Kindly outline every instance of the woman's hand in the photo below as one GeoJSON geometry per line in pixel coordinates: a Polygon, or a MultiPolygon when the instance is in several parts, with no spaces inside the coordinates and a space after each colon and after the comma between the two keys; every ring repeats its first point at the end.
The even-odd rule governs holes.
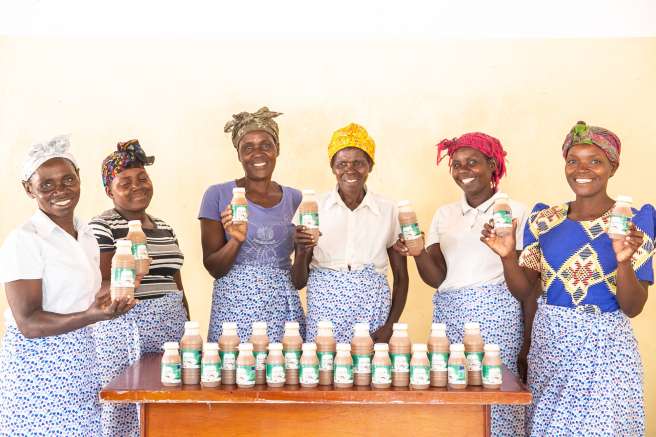
{"type": "Polygon", "coordinates": [[[376,330],[371,336],[375,344],[376,343],[388,343],[393,333],[392,324],[386,323],[376,330]]]}
{"type": "Polygon", "coordinates": [[[133,298],[127,297],[120,298],[116,300],[111,300],[110,289],[110,284],[103,282],[100,289],[96,294],[93,302],[87,310],[94,320],[98,320],[99,321],[112,319],[120,316],[126,313],[135,306],[138,301],[133,298]]]}
{"type": "Polygon", "coordinates": [[[224,228],[228,235],[240,243],[242,243],[247,239],[248,222],[234,224],[232,220],[233,219],[231,206],[229,203],[221,214],[221,221],[224,228]]]}
{"type": "Polygon", "coordinates": [[[618,264],[626,262],[630,262],[633,255],[640,247],[643,241],[643,232],[637,230],[632,222],[630,225],[629,233],[624,238],[618,239],[612,239],[612,246],[616,255],[616,260],[618,264]]]}
{"type": "Polygon", "coordinates": [[[295,227],[294,240],[294,244],[298,253],[304,254],[311,252],[314,247],[318,244],[318,238],[313,233],[309,232],[307,228],[303,225],[299,225],[295,227]]]}
{"type": "Polygon", "coordinates": [[[421,248],[412,250],[406,245],[406,241],[403,236],[403,234],[399,234],[398,239],[392,247],[394,251],[398,253],[403,256],[419,256],[425,248],[424,245],[424,241],[425,241],[423,232],[422,231],[420,239],[421,243],[421,248]]]}
{"type": "Polygon", "coordinates": [[[517,227],[517,223],[516,219],[512,219],[512,229],[503,236],[500,236],[496,233],[493,220],[486,224],[484,226],[480,240],[494,251],[498,255],[502,258],[506,258],[515,254],[516,248],[516,240],[515,236],[517,227]]]}

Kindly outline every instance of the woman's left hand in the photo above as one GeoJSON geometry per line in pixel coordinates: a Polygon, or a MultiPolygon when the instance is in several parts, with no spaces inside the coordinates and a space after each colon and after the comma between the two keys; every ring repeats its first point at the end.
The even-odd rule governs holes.
{"type": "Polygon", "coordinates": [[[617,264],[630,261],[633,255],[640,247],[643,241],[643,232],[637,230],[632,222],[630,225],[629,233],[623,238],[612,240],[612,246],[616,255],[617,264]]]}
{"type": "Polygon", "coordinates": [[[391,337],[393,332],[392,328],[392,324],[386,323],[374,332],[371,336],[375,344],[376,343],[387,343],[391,337]]]}

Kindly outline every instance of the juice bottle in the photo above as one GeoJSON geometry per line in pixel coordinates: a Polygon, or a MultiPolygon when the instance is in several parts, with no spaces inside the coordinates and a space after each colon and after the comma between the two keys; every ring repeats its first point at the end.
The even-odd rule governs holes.
{"type": "Polygon", "coordinates": [[[392,364],[392,385],[395,387],[407,387],[409,384],[409,374],[411,354],[411,342],[408,336],[408,325],[404,323],[394,323],[393,328],[393,334],[389,342],[389,348],[392,364]]]}
{"type": "Polygon", "coordinates": [[[424,246],[424,243],[418,223],[417,217],[410,201],[404,200],[398,203],[399,216],[398,217],[401,230],[409,255],[416,256],[420,254],[424,246]]]}
{"type": "Polygon", "coordinates": [[[509,198],[507,194],[503,193],[498,193],[494,202],[493,215],[494,227],[495,233],[499,236],[504,236],[512,232],[512,211],[509,202],[509,198]]]}
{"type": "Polygon", "coordinates": [[[313,388],[318,386],[319,380],[319,361],[317,357],[317,349],[315,343],[304,343],[302,346],[302,354],[300,361],[299,381],[301,386],[307,388],[313,388]]]}
{"type": "Polygon", "coordinates": [[[468,380],[467,377],[468,374],[467,369],[467,361],[464,354],[464,344],[450,344],[450,353],[448,365],[448,387],[451,389],[463,389],[467,387],[468,380]]]}
{"type": "Polygon", "coordinates": [[[134,297],[135,282],[136,274],[136,264],[132,252],[132,241],[124,239],[120,239],[116,241],[116,251],[112,259],[110,293],[112,300],[117,300],[126,297],[134,297]]]}
{"type": "Polygon", "coordinates": [[[237,229],[246,234],[248,218],[248,204],[245,193],[245,188],[241,187],[235,187],[233,190],[233,196],[231,201],[232,223],[237,229]]]}
{"type": "Polygon", "coordinates": [[[233,322],[222,322],[222,334],[219,339],[220,361],[221,359],[222,365],[221,376],[222,384],[227,385],[234,385],[236,381],[236,363],[238,348],[240,341],[237,332],[237,324],[233,322]]]}
{"type": "Polygon", "coordinates": [[[255,358],[253,354],[253,345],[250,343],[243,343],[239,345],[239,354],[236,363],[237,368],[236,371],[236,380],[238,388],[247,388],[254,387],[255,383],[255,358]]]}
{"type": "Polygon", "coordinates": [[[283,339],[283,354],[285,358],[286,384],[291,385],[299,385],[299,363],[302,350],[302,346],[303,342],[299,332],[299,326],[298,322],[286,322],[283,339]]]}
{"type": "Polygon", "coordinates": [[[502,362],[500,356],[500,349],[498,345],[494,344],[486,344],[484,348],[485,353],[482,364],[482,379],[483,387],[487,389],[499,389],[502,384],[502,362]]]}
{"type": "Polygon", "coordinates": [[[484,342],[480,332],[480,327],[478,323],[474,322],[465,323],[464,343],[465,351],[468,367],[468,384],[474,386],[480,386],[482,383],[481,364],[484,352],[484,342]]]}
{"type": "Polygon", "coordinates": [[[203,351],[201,363],[201,386],[206,387],[217,387],[221,381],[221,364],[218,351],[218,343],[205,343],[203,346],[203,351]]]}
{"type": "Polygon", "coordinates": [[[372,361],[372,387],[378,389],[390,387],[392,382],[392,363],[388,353],[389,349],[388,344],[382,343],[376,343],[374,346],[374,355],[372,361]]]}
{"type": "Polygon", "coordinates": [[[333,365],[336,352],[336,343],[333,332],[333,324],[329,321],[318,321],[318,334],[315,340],[317,349],[317,353],[319,361],[319,385],[333,385],[333,365]]]}
{"type": "Polygon", "coordinates": [[[200,383],[201,354],[203,342],[199,332],[199,324],[195,321],[186,321],[184,329],[184,334],[181,340],[180,344],[182,355],[182,384],[195,385],[200,383]]]}
{"type": "Polygon", "coordinates": [[[250,341],[253,346],[253,350],[256,361],[256,384],[261,385],[266,383],[266,362],[269,339],[267,333],[267,322],[254,322],[252,325],[252,333],[250,341]]]}
{"type": "Polygon", "coordinates": [[[136,275],[145,276],[149,271],[150,263],[149,252],[148,254],[146,235],[142,229],[141,220],[129,220],[128,225],[129,229],[126,238],[132,242],[131,250],[135,260],[136,266],[136,275]]]}
{"type": "Polygon", "coordinates": [[[165,386],[179,386],[181,383],[181,362],[178,342],[166,342],[163,346],[165,352],[162,357],[161,366],[161,383],[165,386]]]}
{"type": "Polygon", "coordinates": [[[282,343],[270,343],[268,348],[269,352],[267,357],[266,366],[266,381],[268,387],[283,387],[285,383],[285,361],[282,353],[283,347],[282,343]]]}
{"type": "Polygon", "coordinates": [[[612,239],[620,239],[624,238],[628,235],[630,228],[630,223],[633,216],[632,209],[631,211],[632,198],[628,196],[618,196],[616,202],[611,211],[610,219],[607,232],[609,237],[612,239]]]}
{"type": "Polygon", "coordinates": [[[427,354],[427,344],[414,344],[412,348],[413,352],[410,364],[410,387],[414,389],[427,389],[430,384],[430,363],[427,354]]]}
{"type": "Polygon", "coordinates": [[[319,225],[318,204],[316,200],[315,191],[307,189],[302,191],[303,199],[299,207],[299,224],[306,227],[306,232],[313,234],[315,241],[318,239],[320,231],[319,230],[319,225]]]}
{"type": "Polygon", "coordinates": [[[353,386],[353,363],[351,355],[351,346],[347,343],[338,343],[336,347],[337,353],[335,357],[334,366],[335,369],[334,374],[334,388],[349,388],[353,386]]]}
{"type": "Polygon", "coordinates": [[[449,346],[449,341],[446,335],[446,325],[442,323],[432,323],[430,336],[428,340],[428,345],[429,357],[431,365],[430,378],[432,387],[443,387],[447,386],[448,372],[449,346]]]}
{"type": "Polygon", "coordinates": [[[354,335],[352,339],[351,348],[353,363],[354,385],[359,386],[367,386],[371,384],[371,361],[373,353],[373,348],[374,344],[369,332],[369,323],[356,323],[354,327],[354,335]]]}

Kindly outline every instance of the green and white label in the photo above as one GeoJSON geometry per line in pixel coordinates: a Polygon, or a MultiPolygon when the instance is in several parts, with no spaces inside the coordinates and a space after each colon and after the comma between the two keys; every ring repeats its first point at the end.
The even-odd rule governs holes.
{"type": "Polygon", "coordinates": [[[399,354],[392,353],[390,356],[392,361],[393,367],[393,373],[409,373],[410,353],[404,354],[399,354]]]}
{"type": "Polygon", "coordinates": [[[148,251],[146,243],[133,243],[131,248],[132,254],[136,261],[137,260],[144,260],[149,259],[148,251]]]}
{"type": "Polygon", "coordinates": [[[285,382],[285,370],[283,364],[266,364],[266,382],[270,384],[281,384],[285,382]]]}
{"type": "Polygon", "coordinates": [[[133,288],[135,285],[135,281],[136,273],[135,269],[125,268],[114,268],[114,266],[111,270],[111,287],[129,288],[133,288]]]}
{"type": "Polygon", "coordinates": [[[301,384],[318,384],[319,378],[319,364],[301,364],[299,371],[299,380],[301,384]]]}
{"type": "Polygon", "coordinates": [[[161,363],[161,382],[167,384],[181,384],[181,367],[180,363],[161,363]]]}
{"type": "Polygon", "coordinates": [[[317,352],[318,357],[319,361],[319,367],[320,371],[333,371],[333,367],[335,352],[317,352]]]}
{"type": "Polygon", "coordinates": [[[334,372],[334,383],[345,384],[353,384],[353,370],[351,365],[343,364],[336,364],[334,372]]]}
{"type": "Polygon", "coordinates": [[[357,374],[367,374],[371,373],[371,355],[363,354],[352,355],[353,363],[353,372],[357,374]]]}
{"type": "Polygon", "coordinates": [[[414,223],[412,224],[404,224],[400,225],[402,234],[405,240],[412,240],[417,239],[421,237],[421,232],[418,223],[414,223]]]}
{"type": "Polygon", "coordinates": [[[448,364],[448,384],[459,385],[466,384],[467,381],[466,376],[466,369],[464,365],[460,364],[448,364]]]}
{"type": "Polygon", "coordinates": [[[493,212],[493,219],[495,228],[507,228],[512,227],[512,216],[511,211],[507,210],[501,210],[493,212]]]}
{"type": "Polygon", "coordinates": [[[388,365],[378,365],[374,364],[372,367],[372,384],[390,384],[392,375],[392,366],[388,365]]]}
{"type": "Polygon", "coordinates": [[[197,349],[184,349],[184,347],[181,351],[182,357],[182,367],[186,369],[195,369],[200,368],[201,362],[201,351],[197,349]]]}
{"type": "Polygon", "coordinates": [[[428,385],[430,382],[430,376],[429,374],[430,370],[430,366],[418,365],[411,365],[410,368],[410,384],[415,385],[428,385]]]}
{"type": "Polygon", "coordinates": [[[295,370],[299,369],[299,363],[301,355],[301,350],[295,351],[290,351],[284,351],[285,363],[285,370],[295,370]]]}
{"type": "Polygon", "coordinates": [[[213,383],[221,381],[221,366],[219,362],[215,363],[203,363],[201,367],[201,382],[208,383],[213,383]]]}
{"type": "Polygon", "coordinates": [[[467,365],[468,371],[472,372],[481,371],[481,364],[483,359],[484,353],[482,352],[465,352],[465,356],[467,360],[468,366],[467,365]]]}
{"type": "Polygon", "coordinates": [[[447,369],[449,354],[448,352],[432,352],[429,356],[430,361],[431,365],[431,371],[438,372],[443,372],[447,371],[447,369]]]}
{"type": "Polygon", "coordinates": [[[310,229],[319,229],[319,217],[318,212],[304,212],[299,214],[299,220],[300,224],[310,229]]]}
{"type": "Polygon", "coordinates": [[[259,352],[254,352],[256,363],[256,367],[255,365],[256,370],[261,371],[266,369],[266,365],[267,353],[266,351],[257,351],[259,352]]]}
{"type": "Polygon", "coordinates": [[[502,371],[500,365],[483,365],[482,370],[482,376],[483,384],[488,385],[494,385],[502,383],[502,371]]]}
{"type": "Polygon", "coordinates": [[[249,365],[238,365],[236,372],[236,381],[238,385],[255,385],[255,366],[249,365]]]}
{"type": "Polygon", "coordinates": [[[630,221],[629,217],[622,215],[611,215],[609,222],[608,233],[620,235],[627,235],[629,231],[630,227],[630,221]]]}
{"type": "Polygon", "coordinates": [[[237,352],[233,351],[221,351],[219,352],[223,370],[227,370],[230,371],[235,370],[236,362],[237,352]]]}
{"type": "Polygon", "coordinates": [[[231,204],[232,218],[232,222],[248,222],[248,206],[241,204],[231,204]]]}

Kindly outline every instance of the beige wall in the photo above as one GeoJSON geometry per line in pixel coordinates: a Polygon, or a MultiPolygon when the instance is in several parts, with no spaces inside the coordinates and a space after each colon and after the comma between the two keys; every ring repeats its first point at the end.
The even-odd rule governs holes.
{"type": "MultiPolygon", "coordinates": [[[[61,133],[72,133],[73,148],[82,165],[83,191],[78,213],[86,219],[111,206],[101,187],[99,169],[102,158],[121,140],[136,137],[158,161],[149,170],[157,191],[149,212],[164,218],[176,228],[187,259],[182,273],[194,318],[207,325],[212,280],[202,267],[196,214],[202,194],[207,185],[239,176],[242,171],[222,126],[232,113],[266,106],[286,114],[280,118],[282,150],[274,179],[288,185],[326,190],[334,183],[326,159],[326,145],[333,130],[353,120],[365,125],[377,143],[377,164],[369,182],[372,189],[393,199],[410,198],[416,203],[422,225],[427,226],[436,207],[459,198],[459,191],[449,177],[446,167],[434,167],[436,141],[476,129],[499,137],[509,152],[509,176],[501,186],[514,198],[531,205],[539,200],[550,203],[571,199],[559,150],[566,131],[579,119],[613,129],[624,141],[623,162],[610,187],[610,194],[632,194],[637,203],[655,202],[649,181],[656,157],[653,103],[656,99],[656,39],[442,41],[393,43],[261,42],[102,40],[71,40],[0,38],[0,161],[5,165],[0,177],[0,240],[36,207],[22,192],[16,176],[26,146],[34,141],[61,133]]],[[[656,321],[656,299],[652,298],[634,324],[644,360],[649,431],[656,434],[656,343],[649,339],[656,321]]],[[[425,338],[430,323],[432,290],[421,282],[412,263],[410,294],[402,319],[410,323],[413,338],[425,338]]],[[[0,299],[0,310],[6,307],[5,299],[0,299]]]]}

